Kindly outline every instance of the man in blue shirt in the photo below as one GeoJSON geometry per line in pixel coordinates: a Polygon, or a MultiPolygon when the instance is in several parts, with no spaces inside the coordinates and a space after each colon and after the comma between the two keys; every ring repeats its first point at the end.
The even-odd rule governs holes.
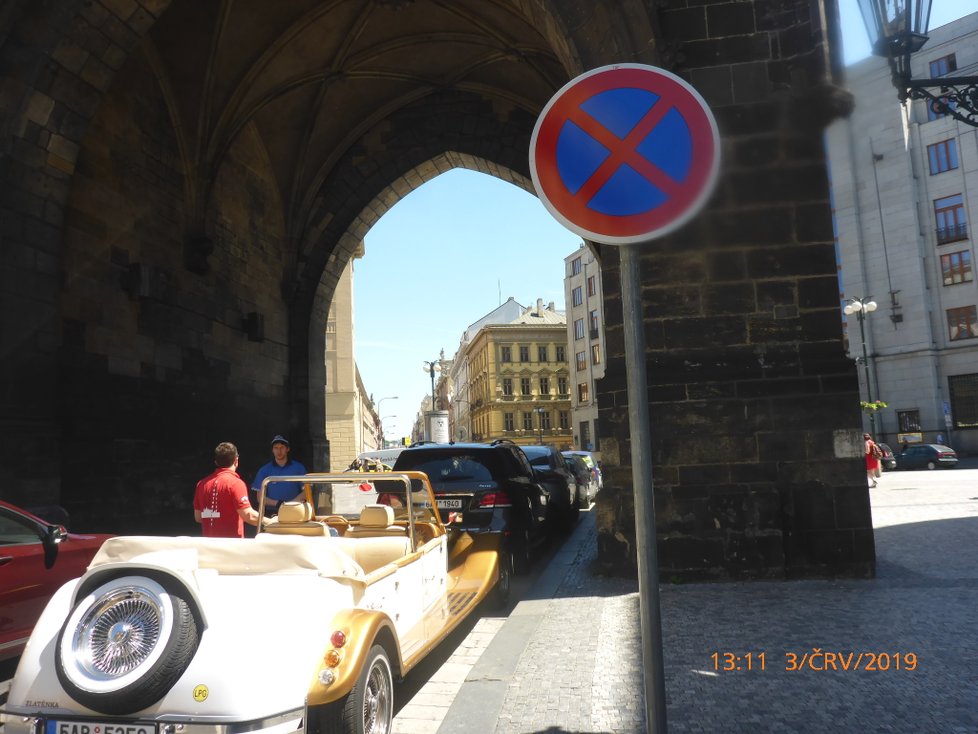
{"type": "MultiPolygon", "coordinates": [[[[268,477],[305,475],[307,471],[301,463],[289,457],[290,447],[289,442],[283,435],[276,435],[272,440],[271,445],[273,460],[262,466],[256,474],[251,487],[256,494],[256,505],[258,500],[263,480],[268,477]]],[[[288,482],[270,482],[267,487],[266,494],[266,508],[270,508],[274,512],[280,502],[304,499],[301,485],[288,482]]]]}

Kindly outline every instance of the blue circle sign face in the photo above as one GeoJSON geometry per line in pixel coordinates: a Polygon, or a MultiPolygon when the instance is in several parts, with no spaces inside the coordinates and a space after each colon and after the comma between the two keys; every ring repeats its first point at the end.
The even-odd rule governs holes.
{"type": "Polygon", "coordinates": [[[644,242],[662,236],[684,224],[703,206],[713,189],[719,169],[719,135],[714,117],[702,97],[685,81],[665,70],[643,65],[623,64],[598,68],[577,77],[556,93],[540,114],[531,138],[530,169],[536,192],[550,213],[567,228],[589,240],[615,245],[644,242]]]}

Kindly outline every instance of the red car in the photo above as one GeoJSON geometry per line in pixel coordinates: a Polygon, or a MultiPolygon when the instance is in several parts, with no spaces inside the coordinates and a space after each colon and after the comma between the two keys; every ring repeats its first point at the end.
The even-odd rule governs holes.
{"type": "Polygon", "coordinates": [[[0,500],[0,661],[20,656],[35,624],[49,599],[65,582],[80,577],[101,545],[110,535],[82,535],[68,532],[64,526],[50,523],[30,513],[0,500]]]}

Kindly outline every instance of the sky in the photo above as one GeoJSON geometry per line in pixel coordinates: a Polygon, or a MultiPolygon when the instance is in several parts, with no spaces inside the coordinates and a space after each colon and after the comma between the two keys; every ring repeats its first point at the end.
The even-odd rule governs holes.
{"type": "MultiPolygon", "coordinates": [[[[535,305],[537,297],[563,311],[564,258],[581,246],[581,238],[557,223],[534,195],[491,176],[457,168],[443,174],[407,195],[382,217],[365,237],[365,256],[354,264],[355,355],[367,391],[378,402],[386,438],[407,436],[425,396],[431,393],[431,378],[423,362],[439,359],[442,349],[447,359],[453,358],[463,330],[511,296],[524,306],[535,305]]],[[[856,0],[839,0],[845,61],[848,65],[869,55],[869,44],[856,0]]],[[[931,29],[978,10],[978,0],[932,0],[931,29]]]]}

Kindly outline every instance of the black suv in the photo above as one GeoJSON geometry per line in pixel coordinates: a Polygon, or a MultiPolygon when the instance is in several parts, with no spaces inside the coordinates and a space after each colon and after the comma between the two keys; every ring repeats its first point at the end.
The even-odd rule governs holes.
{"type": "Polygon", "coordinates": [[[578,485],[573,472],[567,464],[565,458],[554,446],[542,445],[525,445],[519,446],[528,458],[535,477],[547,490],[550,496],[548,512],[548,521],[557,532],[570,532],[579,518],[579,509],[584,502],[579,496],[578,485]]]}
{"type": "Polygon", "coordinates": [[[470,532],[501,532],[509,537],[514,569],[518,574],[528,570],[532,548],[546,539],[546,521],[549,498],[547,491],[536,479],[526,457],[514,442],[496,441],[492,443],[458,443],[444,444],[421,442],[400,452],[392,471],[419,471],[427,474],[434,490],[441,517],[449,529],[470,532]]]}

